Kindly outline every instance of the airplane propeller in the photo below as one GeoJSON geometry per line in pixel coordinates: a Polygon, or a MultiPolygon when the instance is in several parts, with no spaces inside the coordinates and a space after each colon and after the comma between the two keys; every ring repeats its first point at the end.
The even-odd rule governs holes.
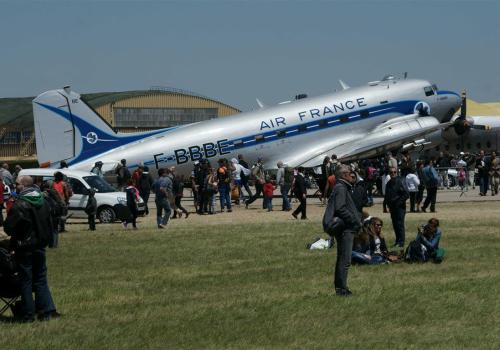
{"type": "Polygon", "coordinates": [[[461,98],[462,98],[460,115],[455,119],[452,125],[457,135],[462,135],[466,133],[471,129],[484,130],[490,130],[492,126],[486,125],[476,124],[473,118],[467,118],[467,101],[466,92],[464,89],[461,94],[461,98]]]}

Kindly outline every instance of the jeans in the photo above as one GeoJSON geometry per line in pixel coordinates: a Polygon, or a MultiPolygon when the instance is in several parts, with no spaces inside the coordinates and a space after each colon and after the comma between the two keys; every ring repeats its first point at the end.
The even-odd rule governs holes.
{"type": "Polygon", "coordinates": [[[272,211],[273,210],[272,201],[273,197],[264,196],[264,202],[265,202],[264,204],[268,211],[272,211]]]}
{"type": "Polygon", "coordinates": [[[291,209],[290,202],[288,195],[289,189],[290,191],[290,186],[288,185],[280,185],[280,193],[281,191],[283,201],[282,206],[282,210],[287,210],[291,209]]]}
{"type": "Polygon", "coordinates": [[[165,197],[166,198],[159,199],[155,199],[155,203],[157,208],[157,225],[164,225],[168,224],[172,211],[170,204],[167,198],[165,197]],[[163,219],[162,217],[162,211],[164,211],[163,219]]]}
{"type": "Polygon", "coordinates": [[[36,311],[48,317],[52,312],[56,310],[47,281],[47,272],[45,250],[44,248],[36,249],[31,252],[16,252],[16,260],[18,265],[21,287],[22,316],[25,321],[33,320],[36,311]],[[33,299],[33,291],[35,294],[35,302],[33,299]]]}
{"type": "Polygon", "coordinates": [[[351,256],[352,252],[353,240],[355,232],[354,231],[344,230],[344,231],[335,235],[335,238],[337,242],[337,256],[335,268],[334,285],[336,289],[347,289],[347,282],[348,270],[350,266],[351,262],[351,256]]]}
{"type": "Polygon", "coordinates": [[[405,219],[406,209],[399,207],[390,207],[390,212],[392,223],[394,230],[396,238],[396,243],[400,248],[404,247],[405,239],[405,219]]]}
{"type": "Polygon", "coordinates": [[[430,205],[430,209],[433,213],[435,210],[435,205],[436,201],[437,189],[436,187],[432,188],[427,187],[427,196],[422,207],[424,210],[430,205]]]}
{"type": "Polygon", "coordinates": [[[488,176],[481,176],[480,179],[480,193],[486,195],[486,194],[488,190],[489,180],[488,176]]]}
{"type": "Polygon", "coordinates": [[[416,211],[415,210],[416,199],[418,192],[409,192],[410,204],[410,211],[412,212],[416,211]]]}
{"type": "Polygon", "coordinates": [[[226,206],[229,211],[231,208],[230,188],[229,184],[223,183],[224,184],[219,184],[218,188],[219,190],[220,202],[221,210],[224,210],[226,206]]]}

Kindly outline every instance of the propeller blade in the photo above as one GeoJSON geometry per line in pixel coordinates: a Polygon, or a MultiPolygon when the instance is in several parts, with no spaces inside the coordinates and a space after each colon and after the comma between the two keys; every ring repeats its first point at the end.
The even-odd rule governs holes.
{"type": "Polygon", "coordinates": [[[466,113],[467,105],[466,90],[464,89],[461,94],[462,100],[461,106],[460,119],[465,119],[467,114],[466,113]]]}

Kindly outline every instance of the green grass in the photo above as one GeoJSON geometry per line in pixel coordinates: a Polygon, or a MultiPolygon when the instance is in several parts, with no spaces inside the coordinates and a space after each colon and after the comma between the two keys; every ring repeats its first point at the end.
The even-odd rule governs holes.
{"type": "MultiPolygon", "coordinates": [[[[439,215],[444,233],[441,245],[447,250],[444,264],[398,264],[379,266],[353,266],[349,273],[349,284],[355,295],[350,298],[335,297],[332,286],[335,251],[307,251],[304,245],[320,234],[321,207],[311,214],[308,223],[290,220],[288,214],[249,210],[239,222],[228,222],[229,214],[174,221],[167,231],[156,230],[152,219],[142,220],[140,231],[124,231],[117,225],[99,225],[97,233],[86,233],[84,225],[69,225],[70,233],[62,235],[59,249],[48,251],[49,281],[59,311],[64,314],[63,318],[45,323],[38,322],[28,325],[1,323],[0,349],[291,349],[384,349],[500,349],[500,332],[499,205],[495,203],[446,204],[439,215]]],[[[407,217],[408,236],[414,238],[413,227],[431,215],[420,214],[407,217]]],[[[393,235],[389,220],[384,215],[386,236],[391,244],[393,235]]],[[[380,213],[378,205],[371,212],[380,213]]]]}

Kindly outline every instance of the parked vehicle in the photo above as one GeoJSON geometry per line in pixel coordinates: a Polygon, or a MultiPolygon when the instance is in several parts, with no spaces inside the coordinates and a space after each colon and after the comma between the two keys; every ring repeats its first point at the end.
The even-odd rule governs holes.
{"type": "MultiPolygon", "coordinates": [[[[86,218],[87,216],[84,211],[86,205],[88,200],[88,194],[90,189],[94,189],[97,203],[97,217],[101,223],[110,223],[116,221],[117,218],[115,210],[115,205],[126,205],[126,193],[117,190],[102,178],[90,172],[67,169],[37,168],[31,169],[22,169],[19,175],[27,175],[31,176],[36,184],[41,184],[47,181],[54,179],[54,174],[57,170],[64,174],[65,180],[71,188],[73,193],[69,201],[68,213],[68,217],[77,218],[86,218]]],[[[140,199],[138,205],[140,216],[145,212],[145,203],[140,199]]]]}

